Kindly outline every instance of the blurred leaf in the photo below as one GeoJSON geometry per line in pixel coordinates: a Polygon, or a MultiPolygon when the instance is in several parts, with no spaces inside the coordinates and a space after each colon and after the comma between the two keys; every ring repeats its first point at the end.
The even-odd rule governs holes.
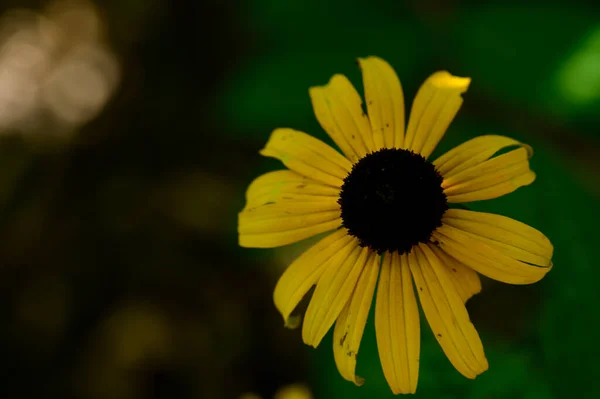
{"type": "Polygon", "coordinates": [[[315,7],[308,7],[305,2],[263,2],[265,6],[253,8],[255,19],[251,22],[259,33],[258,41],[264,50],[262,54],[240,60],[239,66],[223,91],[223,95],[219,100],[219,108],[229,123],[231,134],[243,135],[253,134],[266,141],[271,129],[280,126],[288,126],[313,132],[321,132],[312,113],[308,90],[310,86],[324,85],[336,73],[346,74],[360,92],[363,91],[359,71],[355,64],[356,58],[376,54],[391,63],[403,81],[410,81],[430,52],[430,32],[408,13],[397,10],[390,12],[384,8],[378,8],[369,3],[336,1],[326,3],[313,1],[315,7]]]}
{"type": "MultiPolygon", "coordinates": [[[[498,3],[477,7],[464,7],[440,24],[432,24],[438,32],[445,35],[439,42],[439,51],[443,53],[463,71],[467,71],[477,84],[473,89],[531,111],[547,113],[545,118],[584,127],[586,122],[599,121],[600,97],[600,46],[597,39],[598,23],[598,13],[584,7],[562,4],[538,6],[498,3]]],[[[598,135],[599,129],[587,129],[586,133],[598,135]]]]}
{"type": "Polygon", "coordinates": [[[600,357],[600,350],[598,343],[600,332],[594,327],[600,324],[600,314],[597,307],[600,302],[600,295],[597,286],[600,274],[594,250],[597,246],[598,234],[598,198],[583,191],[578,184],[576,179],[559,162],[552,162],[558,157],[554,152],[539,158],[539,168],[547,171],[545,176],[539,179],[541,186],[538,207],[539,224],[552,240],[555,247],[554,270],[549,274],[544,286],[546,294],[539,327],[539,333],[541,340],[541,357],[539,364],[544,366],[551,377],[548,381],[557,397],[565,397],[579,389],[590,397],[600,397],[600,385],[591,383],[597,375],[597,361],[600,357]]]}

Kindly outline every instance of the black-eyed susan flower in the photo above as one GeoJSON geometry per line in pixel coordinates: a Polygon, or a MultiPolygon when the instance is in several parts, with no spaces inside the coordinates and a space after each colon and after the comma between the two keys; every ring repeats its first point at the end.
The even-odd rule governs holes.
{"type": "Polygon", "coordinates": [[[428,160],[461,106],[471,79],[454,76],[444,71],[435,73],[426,80],[416,95],[405,131],[404,99],[401,85],[393,69],[382,59],[371,57],[359,60],[363,77],[367,114],[363,111],[361,97],[345,76],[335,75],[326,86],[310,88],[310,96],[317,119],[344,155],[309,135],[290,129],[275,129],[261,154],[279,159],[288,169],[271,172],[257,178],[248,188],[246,206],[239,216],[239,243],[245,247],[271,248],[293,243],[324,232],[333,231],[305,252],[288,267],[275,287],[274,301],[287,324],[292,324],[291,313],[312,286],[316,287],[303,321],[302,336],[306,344],[316,347],[334,324],[333,343],[335,361],[342,377],[359,385],[364,381],[355,375],[356,358],[376,287],[375,322],[377,345],[385,377],[394,393],[412,393],[416,391],[419,370],[420,330],[416,291],[427,320],[442,349],[455,368],[466,377],[474,378],[488,368],[481,340],[467,313],[464,303],[481,289],[478,273],[509,284],[527,284],[537,282],[550,270],[553,247],[547,238],[536,229],[504,216],[452,208],[448,205],[497,198],[533,182],[536,176],[529,168],[530,147],[511,138],[495,135],[480,136],[462,144],[433,161],[428,160]]]}

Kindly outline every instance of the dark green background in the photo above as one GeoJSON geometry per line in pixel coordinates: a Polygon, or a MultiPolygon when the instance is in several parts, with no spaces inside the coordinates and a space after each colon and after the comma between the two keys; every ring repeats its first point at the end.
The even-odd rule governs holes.
{"type": "MultiPolygon", "coordinates": [[[[438,69],[474,78],[460,112],[436,154],[479,134],[504,134],[533,145],[532,167],[539,176],[534,184],[504,198],[473,204],[473,209],[506,214],[543,231],[555,244],[554,269],[538,285],[508,286],[484,279],[483,292],[467,304],[483,340],[491,368],[474,381],[462,378],[446,360],[423,318],[421,367],[417,398],[600,398],[599,302],[598,225],[600,122],[600,8],[592,2],[505,2],[353,0],[187,0],[109,0],[100,2],[110,42],[123,66],[120,88],[100,116],[82,127],[70,140],[34,140],[10,131],[0,137],[0,306],[0,396],[68,398],[233,398],[249,390],[269,398],[282,385],[304,381],[318,398],[391,398],[379,364],[372,320],[368,324],[358,360],[358,374],[367,378],[361,389],[343,380],[335,368],[329,335],[316,351],[302,344],[299,330],[286,330],[270,299],[277,277],[305,244],[274,250],[239,249],[235,223],[247,185],[256,175],[282,166],[257,154],[274,127],[294,127],[326,139],[312,113],[307,88],[325,83],[333,73],[344,73],[361,88],[355,57],[377,55],[391,62],[401,78],[409,104],[422,80],[438,69]]],[[[2,11],[18,7],[40,8],[44,1],[0,1],[2,11]]]]}

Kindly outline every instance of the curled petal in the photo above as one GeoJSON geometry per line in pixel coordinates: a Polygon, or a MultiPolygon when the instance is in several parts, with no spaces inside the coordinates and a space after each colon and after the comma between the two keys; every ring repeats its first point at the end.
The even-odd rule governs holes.
{"type": "MultiPolygon", "coordinates": [[[[456,203],[476,201],[496,198],[514,191],[519,187],[530,184],[535,180],[535,173],[530,170],[529,159],[532,154],[531,147],[524,144],[516,143],[520,147],[507,153],[491,158],[492,151],[497,149],[503,138],[489,141],[496,144],[482,150],[479,154],[474,155],[469,150],[459,151],[454,158],[463,159],[469,155],[473,155],[470,159],[466,160],[445,173],[442,185],[449,202],[456,203]]],[[[503,143],[510,145],[516,145],[507,141],[503,143]]],[[[452,163],[450,159],[445,166],[452,163]]],[[[474,148],[469,145],[465,148],[474,148]]]]}
{"type": "Polygon", "coordinates": [[[551,269],[553,248],[549,240],[539,231],[525,224],[504,216],[458,209],[449,209],[442,219],[443,225],[432,234],[433,239],[437,240],[441,249],[451,256],[479,273],[499,281],[512,284],[529,284],[539,281],[551,269]]]}

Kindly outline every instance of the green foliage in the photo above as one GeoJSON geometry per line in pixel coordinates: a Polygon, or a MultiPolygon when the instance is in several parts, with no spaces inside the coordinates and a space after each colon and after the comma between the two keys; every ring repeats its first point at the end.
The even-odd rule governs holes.
{"type": "Polygon", "coordinates": [[[324,85],[334,73],[346,74],[358,90],[362,90],[359,70],[355,63],[356,58],[372,55],[383,57],[394,66],[398,74],[409,82],[419,68],[425,68],[425,57],[431,53],[427,29],[408,13],[400,10],[393,12],[375,7],[366,2],[316,2],[313,8],[304,2],[270,2],[252,9],[255,14],[248,22],[256,30],[258,43],[269,50],[254,54],[234,72],[218,100],[222,111],[233,127],[230,133],[247,136],[255,135],[264,140],[273,128],[283,126],[306,130],[318,136],[321,132],[313,116],[307,89],[312,86],[324,85]]]}
{"type": "MultiPolygon", "coordinates": [[[[476,83],[474,90],[480,94],[485,93],[513,106],[540,113],[563,124],[582,127],[587,123],[599,121],[600,97],[600,40],[597,14],[584,7],[544,4],[544,6],[497,3],[474,7],[464,7],[445,19],[437,28],[437,32],[444,35],[444,40],[439,40],[436,49],[446,56],[459,71],[471,75],[476,83]]],[[[598,129],[587,130],[588,134],[597,133],[598,129]]]]}

